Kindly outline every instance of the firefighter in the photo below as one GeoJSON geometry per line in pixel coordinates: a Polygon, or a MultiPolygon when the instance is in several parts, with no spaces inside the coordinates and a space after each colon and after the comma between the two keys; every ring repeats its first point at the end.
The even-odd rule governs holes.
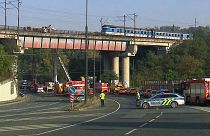
{"type": "Polygon", "coordinates": [[[102,91],[101,90],[100,97],[101,103],[101,107],[104,107],[104,105],[105,93],[102,91]]]}
{"type": "Polygon", "coordinates": [[[137,91],[136,96],[136,106],[139,106],[140,97],[140,93],[141,92],[137,91]]]}

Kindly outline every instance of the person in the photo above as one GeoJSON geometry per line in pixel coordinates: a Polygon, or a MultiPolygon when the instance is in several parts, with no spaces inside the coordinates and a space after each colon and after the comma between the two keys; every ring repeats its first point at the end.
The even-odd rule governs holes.
{"type": "Polygon", "coordinates": [[[102,91],[101,90],[100,97],[101,103],[101,107],[104,107],[104,105],[105,93],[102,91]]]}
{"type": "Polygon", "coordinates": [[[137,91],[136,96],[136,106],[140,105],[139,104],[140,98],[140,93],[141,92],[137,91]]]}

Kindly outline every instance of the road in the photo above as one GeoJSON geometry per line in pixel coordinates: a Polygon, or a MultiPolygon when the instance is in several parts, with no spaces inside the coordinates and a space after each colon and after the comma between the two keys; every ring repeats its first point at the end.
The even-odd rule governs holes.
{"type": "Polygon", "coordinates": [[[133,96],[108,96],[105,102],[105,107],[96,106],[81,110],[82,111],[73,111],[69,112],[67,109],[69,105],[67,97],[60,97],[41,95],[36,95],[30,99],[22,102],[8,105],[0,106],[0,136],[31,136],[36,135],[59,136],[70,136],[68,135],[77,136],[120,136],[124,135],[133,136],[146,136],[163,135],[178,136],[176,135],[185,136],[196,136],[200,135],[205,136],[210,136],[210,107],[183,106],[174,109],[168,108],[139,109],[135,107],[135,101],[133,96]]]}

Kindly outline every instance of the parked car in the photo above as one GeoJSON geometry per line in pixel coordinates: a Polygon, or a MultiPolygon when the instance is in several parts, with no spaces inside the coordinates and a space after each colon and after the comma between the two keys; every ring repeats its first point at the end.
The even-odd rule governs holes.
{"type": "Polygon", "coordinates": [[[165,106],[169,106],[173,108],[175,108],[180,105],[184,105],[185,104],[185,100],[184,97],[179,95],[180,94],[172,93],[159,93],[148,99],[143,99],[138,102],[137,105],[138,106],[141,108],[142,108],[146,109],[150,107],[165,106]]]}

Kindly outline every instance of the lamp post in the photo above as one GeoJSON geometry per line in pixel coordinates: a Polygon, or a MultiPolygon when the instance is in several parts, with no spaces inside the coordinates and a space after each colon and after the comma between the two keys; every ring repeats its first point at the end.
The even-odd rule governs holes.
{"type": "Polygon", "coordinates": [[[85,72],[86,70],[85,75],[85,103],[87,103],[87,93],[88,87],[87,83],[88,75],[88,26],[87,19],[88,5],[88,0],[86,0],[86,19],[85,34],[85,72]]]}

